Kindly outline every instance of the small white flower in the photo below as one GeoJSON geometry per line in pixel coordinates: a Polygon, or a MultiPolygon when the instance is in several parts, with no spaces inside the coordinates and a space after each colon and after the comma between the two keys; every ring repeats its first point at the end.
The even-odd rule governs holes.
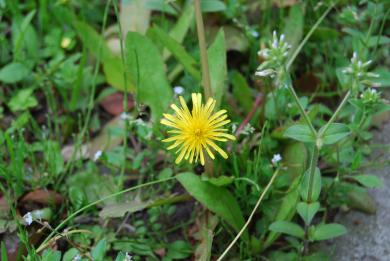
{"type": "Polygon", "coordinates": [[[133,260],[131,255],[127,252],[126,252],[124,261],[132,261],[133,260]]]}
{"type": "Polygon", "coordinates": [[[175,86],[174,89],[174,93],[177,95],[179,95],[183,93],[184,92],[184,88],[181,86],[175,86]]]}
{"type": "Polygon", "coordinates": [[[28,225],[28,226],[32,224],[33,220],[33,218],[31,212],[26,213],[23,217],[23,219],[26,225],[28,225]]]}
{"type": "Polygon", "coordinates": [[[271,161],[273,165],[275,165],[282,160],[282,158],[280,154],[276,154],[274,155],[273,156],[273,157],[271,161]]]}
{"type": "Polygon", "coordinates": [[[123,121],[125,121],[131,119],[131,116],[125,112],[122,112],[120,115],[120,119],[123,121]]]}
{"type": "Polygon", "coordinates": [[[257,31],[253,30],[252,29],[251,34],[254,38],[258,38],[259,37],[259,33],[257,31]]]}
{"type": "Polygon", "coordinates": [[[81,260],[81,256],[82,255],[78,254],[71,260],[73,261],[77,261],[81,260]]]}
{"type": "Polygon", "coordinates": [[[95,161],[95,162],[101,157],[102,153],[102,152],[103,151],[100,150],[96,151],[96,152],[94,156],[93,161],[95,161]]]}

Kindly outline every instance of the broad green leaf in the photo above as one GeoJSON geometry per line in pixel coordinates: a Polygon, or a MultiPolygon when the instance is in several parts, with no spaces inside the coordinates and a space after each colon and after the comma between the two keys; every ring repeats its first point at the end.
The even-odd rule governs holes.
{"type": "Polygon", "coordinates": [[[243,109],[245,113],[247,113],[251,110],[253,102],[253,97],[252,92],[244,76],[237,71],[233,71],[231,74],[231,80],[233,88],[233,95],[237,100],[239,104],[243,109]]]}
{"type": "Polygon", "coordinates": [[[165,71],[165,67],[160,53],[155,45],[147,37],[135,32],[128,32],[126,39],[126,57],[129,72],[135,86],[137,86],[137,98],[138,102],[147,104],[151,108],[153,121],[157,123],[163,112],[167,108],[169,103],[172,98],[172,89],[169,84],[165,71]]]}
{"type": "Polygon", "coordinates": [[[304,230],[298,225],[294,223],[287,221],[276,221],[271,224],[269,228],[272,231],[281,233],[293,236],[300,238],[303,238],[305,234],[304,230]]]}
{"type": "Polygon", "coordinates": [[[98,34],[94,29],[85,23],[76,21],[74,25],[83,43],[91,52],[103,65],[103,69],[108,83],[113,87],[117,89],[122,91],[127,90],[132,92],[135,91],[135,88],[131,81],[129,73],[126,75],[127,79],[126,84],[124,78],[124,69],[123,64],[120,58],[115,56],[110,50],[106,44],[103,37],[98,34]]]}
{"type": "Polygon", "coordinates": [[[286,166],[286,169],[281,170],[281,174],[287,173],[290,177],[291,181],[296,177],[301,176],[307,168],[307,163],[309,155],[308,156],[308,151],[304,143],[294,141],[286,145],[283,151],[282,156],[283,161],[286,166]]]}
{"type": "Polygon", "coordinates": [[[27,67],[20,63],[10,63],[2,68],[0,71],[0,81],[6,83],[15,83],[22,80],[27,77],[30,72],[31,72],[27,67]]]}
{"type": "Polygon", "coordinates": [[[61,259],[61,252],[55,250],[49,249],[45,251],[42,256],[42,261],[60,261],[61,259]]]}
{"type": "Polygon", "coordinates": [[[284,136],[287,137],[303,142],[308,142],[313,143],[317,140],[311,131],[310,127],[304,124],[295,124],[297,125],[293,125],[286,129],[284,133],[284,136]]]}
{"type": "Polygon", "coordinates": [[[201,75],[198,69],[197,67],[196,69],[197,62],[193,57],[189,55],[181,44],[169,36],[169,35],[156,25],[155,25],[151,31],[149,31],[157,36],[157,37],[160,41],[173,55],[183,66],[184,68],[195,80],[200,81],[201,79],[201,75]]]}
{"type": "Polygon", "coordinates": [[[310,225],[311,222],[314,216],[318,211],[320,207],[320,206],[319,202],[308,203],[304,202],[301,202],[297,204],[297,211],[301,217],[304,221],[306,225],[310,225]]]}
{"type": "MultiPolygon", "coordinates": [[[[213,185],[206,181],[202,181],[200,177],[192,173],[183,173],[176,176],[177,179],[188,192],[192,196],[210,210],[226,221],[229,224],[238,232],[243,226],[245,222],[240,208],[236,200],[230,193],[227,189],[213,185]]],[[[244,234],[247,239],[248,235],[247,232],[244,234]]]]}
{"type": "MultiPolygon", "coordinates": [[[[328,145],[334,144],[350,134],[351,132],[348,126],[344,124],[338,123],[333,123],[331,124],[330,124],[326,131],[322,134],[322,138],[323,144],[328,145]]],[[[322,131],[324,127],[320,129],[320,134],[322,131]]]]}
{"type": "Polygon", "coordinates": [[[122,217],[127,213],[133,213],[144,209],[148,207],[151,203],[149,202],[127,202],[123,203],[116,203],[105,206],[100,212],[99,215],[102,218],[115,218],[122,217]]]}
{"type": "MultiPolygon", "coordinates": [[[[183,41],[188,31],[194,20],[194,7],[192,3],[187,3],[183,10],[181,15],[177,22],[174,26],[169,32],[169,36],[181,44],[183,41]]],[[[170,57],[170,53],[166,48],[163,52],[163,56],[165,60],[170,57]]]]}
{"type": "Polygon", "coordinates": [[[285,21],[285,26],[283,31],[286,37],[286,42],[287,42],[293,47],[289,50],[290,54],[294,52],[296,48],[299,44],[303,35],[304,21],[304,13],[302,9],[304,6],[303,4],[302,6],[297,4],[297,5],[292,6],[289,11],[289,15],[285,21]]]}
{"type": "Polygon", "coordinates": [[[92,248],[91,254],[93,258],[94,261],[102,261],[104,257],[107,250],[107,240],[105,239],[101,239],[93,249],[92,248]]]}
{"type": "Polygon", "coordinates": [[[224,11],[226,8],[226,6],[223,1],[217,0],[202,0],[201,2],[201,6],[202,12],[213,12],[224,11]]]}
{"type": "Polygon", "coordinates": [[[341,236],[347,233],[347,232],[346,228],[342,225],[340,224],[332,223],[330,224],[321,224],[315,227],[312,235],[311,236],[312,240],[317,241],[325,240],[330,239],[341,236]]]}
{"type": "MultiPolygon", "coordinates": [[[[316,201],[319,197],[321,190],[321,174],[319,168],[317,167],[314,172],[312,184],[313,186],[311,192],[311,201],[316,201]]],[[[305,173],[302,181],[300,190],[301,198],[305,201],[307,201],[309,196],[309,191],[310,191],[309,187],[310,177],[310,169],[308,169],[305,173]]]]}
{"type": "Polygon", "coordinates": [[[26,88],[28,89],[23,89],[18,91],[11,99],[8,104],[9,108],[14,112],[19,111],[23,111],[34,107],[38,105],[38,101],[37,100],[33,94],[33,88],[26,88]]]}
{"type": "Polygon", "coordinates": [[[370,188],[383,187],[383,183],[381,179],[377,176],[373,175],[355,175],[357,176],[352,176],[350,177],[356,180],[361,184],[366,187],[370,188]]]}
{"type": "Polygon", "coordinates": [[[209,66],[212,90],[214,99],[217,101],[216,105],[217,109],[221,103],[223,95],[226,91],[227,75],[227,62],[226,51],[225,36],[222,28],[217,34],[213,42],[207,51],[208,57],[209,66]]]}

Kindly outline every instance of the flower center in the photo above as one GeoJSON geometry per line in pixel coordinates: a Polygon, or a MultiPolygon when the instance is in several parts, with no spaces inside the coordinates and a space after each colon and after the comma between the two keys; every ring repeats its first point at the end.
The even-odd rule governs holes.
{"type": "Polygon", "coordinates": [[[198,128],[199,129],[195,129],[194,134],[197,138],[199,138],[203,136],[203,131],[202,130],[198,128]]]}

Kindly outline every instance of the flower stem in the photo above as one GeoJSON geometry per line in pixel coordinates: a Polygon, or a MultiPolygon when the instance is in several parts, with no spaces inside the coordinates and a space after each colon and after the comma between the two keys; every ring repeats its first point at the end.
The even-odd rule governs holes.
{"type": "Polygon", "coordinates": [[[208,61],[207,50],[205,38],[205,33],[203,20],[200,2],[200,0],[194,0],[195,14],[196,18],[197,30],[199,44],[201,59],[202,78],[205,97],[206,101],[210,98],[212,97],[212,93],[210,77],[208,61]]]}

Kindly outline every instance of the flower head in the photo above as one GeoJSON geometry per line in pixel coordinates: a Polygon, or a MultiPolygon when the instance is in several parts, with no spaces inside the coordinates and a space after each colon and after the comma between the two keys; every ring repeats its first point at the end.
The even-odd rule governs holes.
{"type": "Polygon", "coordinates": [[[271,161],[273,165],[275,165],[282,160],[282,158],[280,154],[276,154],[274,155],[273,156],[273,157],[271,161]]]}
{"type": "Polygon", "coordinates": [[[26,225],[28,225],[28,226],[32,224],[33,220],[33,218],[31,212],[26,213],[23,217],[23,219],[26,225]]]}
{"type": "Polygon", "coordinates": [[[227,117],[226,110],[221,110],[215,113],[213,111],[216,103],[215,99],[209,98],[206,104],[202,104],[202,95],[199,93],[192,93],[192,102],[193,104],[191,112],[188,108],[183,97],[179,97],[181,108],[177,107],[174,103],[170,107],[175,111],[176,115],[164,114],[164,119],[161,120],[161,123],[172,128],[167,132],[174,135],[162,141],[165,142],[175,142],[166,149],[170,150],[176,148],[179,154],[175,162],[179,164],[183,159],[187,160],[191,163],[195,160],[196,163],[199,159],[203,166],[205,163],[205,150],[212,159],[216,158],[210,148],[218,152],[224,159],[229,157],[214,141],[220,141],[225,142],[229,140],[236,140],[233,135],[226,133],[228,130],[221,127],[231,121],[227,117]]]}

